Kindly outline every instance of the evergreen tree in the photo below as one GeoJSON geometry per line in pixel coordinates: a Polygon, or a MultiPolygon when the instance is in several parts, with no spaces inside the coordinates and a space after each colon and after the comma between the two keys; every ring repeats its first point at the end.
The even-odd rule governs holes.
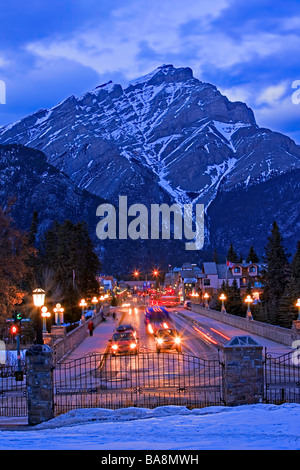
{"type": "Polygon", "coordinates": [[[265,251],[265,257],[266,267],[262,276],[262,280],[264,287],[263,297],[262,297],[265,320],[266,321],[273,324],[280,324],[279,312],[287,283],[287,277],[288,261],[284,246],[283,245],[283,240],[276,222],[274,222],[272,227],[271,234],[268,238],[268,242],[265,251]]]}
{"type": "MultiPolygon", "coordinates": [[[[219,293],[218,298],[223,293],[225,294],[226,298],[225,304],[227,313],[230,314],[240,316],[245,316],[246,311],[245,306],[242,299],[240,290],[236,279],[234,279],[231,286],[228,281],[223,281],[219,293]]],[[[221,311],[221,302],[219,299],[217,308],[221,311]]]]}
{"type": "Polygon", "coordinates": [[[286,327],[291,328],[293,320],[296,320],[298,315],[298,310],[296,306],[295,307],[297,300],[300,296],[300,241],[298,241],[296,253],[295,253],[290,266],[290,274],[285,291],[284,295],[282,299],[280,311],[280,325],[286,327]]]}
{"type": "Polygon", "coordinates": [[[249,250],[249,252],[246,261],[248,263],[252,262],[253,263],[257,263],[259,262],[259,258],[254,249],[252,245],[249,250]]]}
{"type": "Polygon", "coordinates": [[[27,275],[23,282],[24,288],[30,296],[32,292],[36,286],[37,282],[36,283],[38,273],[39,261],[36,239],[38,230],[38,215],[37,211],[34,211],[32,217],[31,225],[28,234],[28,246],[31,248],[32,252],[30,256],[27,261],[28,271],[27,275]]]}
{"type": "Polygon", "coordinates": [[[1,301],[0,322],[3,325],[5,318],[12,317],[14,309],[22,303],[26,292],[23,284],[25,279],[28,277],[30,270],[28,262],[32,254],[32,249],[28,242],[28,234],[21,232],[15,225],[13,220],[10,215],[10,206],[6,211],[0,208],[0,297],[1,301]]]}
{"type": "Polygon", "coordinates": [[[239,258],[237,253],[234,248],[232,242],[228,250],[227,256],[227,260],[234,263],[238,262],[238,260],[239,258]]]}
{"type": "Polygon", "coordinates": [[[32,217],[30,229],[29,228],[28,240],[30,245],[35,247],[36,246],[36,242],[38,229],[38,214],[36,210],[34,210],[32,217]]]}
{"type": "Polygon", "coordinates": [[[293,279],[298,290],[298,297],[300,293],[300,241],[298,241],[297,245],[297,249],[295,254],[291,263],[291,276],[293,279]]]}
{"type": "MultiPolygon", "coordinates": [[[[99,259],[94,251],[94,247],[89,235],[87,229],[83,223],[73,224],[71,221],[67,220],[62,223],[55,222],[54,227],[46,232],[43,238],[41,246],[42,252],[42,256],[44,268],[50,269],[54,274],[56,287],[63,293],[61,299],[56,299],[63,302],[67,315],[69,311],[72,321],[78,313],[78,304],[81,298],[88,299],[99,293],[99,286],[96,278],[100,265],[99,259]]],[[[53,292],[48,293],[53,297],[53,292]]]]}

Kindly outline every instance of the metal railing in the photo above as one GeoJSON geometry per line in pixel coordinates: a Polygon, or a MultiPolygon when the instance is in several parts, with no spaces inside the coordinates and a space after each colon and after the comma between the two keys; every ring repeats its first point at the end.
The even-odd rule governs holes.
{"type": "Polygon", "coordinates": [[[288,353],[279,357],[273,357],[265,351],[264,369],[265,387],[265,403],[280,404],[288,402],[291,403],[300,403],[300,367],[295,360],[295,353],[293,352],[288,353]]]}
{"type": "Polygon", "coordinates": [[[222,364],[217,360],[206,360],[191,356],[174,353],[143,352],[137,355],[130,356],[126,355],[120,356],[95,354],[66,363],[55,365],[54,377],[55,414],[60,414],[76,408],[91,408],[96,407],[114,409],[131,406],[153,408],[164,405],[179,405],[194,408],[224,404],[222,400],[222,364]]]}
{"type": "Polygon", "coordinates": [[[0,417],[27,417],[27,398],[26,375],[26,369],[23,364],[21,372],[17,366],[0,365],[0,417]]]}

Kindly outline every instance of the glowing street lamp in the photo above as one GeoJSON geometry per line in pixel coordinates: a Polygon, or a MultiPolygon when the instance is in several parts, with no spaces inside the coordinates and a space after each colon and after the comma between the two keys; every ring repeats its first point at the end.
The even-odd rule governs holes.
{"type": "Polygon", "coordinates": [[[209,297],[210,297],[208,293],[206,293],[204,294],[205,304],[205,308],[208,309],[209,307],[208,301],[209,297]]]}
{"type": "Polygon", "coordinates": [[[53,310],[55,314],[55,322],[58,326],[59,325],[65,320],[63,319],[64,307],[63,309],[60,303],[57,303],[55,308],[53,310]]]}
{"type": "Polygon", "coordinates": [[[296,320],[300,321],[300,298],[297,299],[296,307],[298,307],[298,319],[296,320]]]}
{"type": "Polygon", "coordinates": [[[45,298],[45,291],[41,289],[36,289],[35,291],[34,289],[32,296],[33,294],[33,302],[36,307],[40,307],[44,306],[45,298]]]}
{"type": "Polygon", "coordinates": [[[33,298],[33,303],[37,310],[36,325],[36,344],[41,345],[45,344],[44,343],[43,339],[42,322],[42,318],[40,314],[40,309],[43,305],[44,307],[45,297],[45,291],[41,289],[35,289],[32,294],[33,298]]]}
{"type": "Polygon", "coordinates": [[[249,295],[245,298],[245,302],[246,302],[248,306],[247,311],[247,319],[251,320],[253,319],[250,306],[253,301],[252,297],[249,295]]]}
{"type": "Polygon", "coordinates": [[[82,320],[83,322],[85,318],[84,315],[84,310],[87,305],[86,301],[83,299],[82,299],[79,305],[81,308],[82,306],[82,320]]]}
{"type": "Polygon", "coordinates": [[[92,300],[93,306],[94,304],[94,308],[93,310],[95,315],[96,313],[96,306],[98,302],[98,299],[95,295],[92,300]]]}
{"type": "Polygon", "coordinates": [[[47,307],[45,306],[43,306],[41,310],[42,311],[41,315],[43,320],[43,333],[47,333],[46,323],[46,319],[51,317],[51,313],[49,312],[48,311],[47,307]]]}
{"type": "Polygon", "coordinates": [[[224,303],[226,299],[226,297],[224,293],[218,298],[222,301],[222,306],[221,311],[222,313],[226,313],[225,305],[224,303]]]}

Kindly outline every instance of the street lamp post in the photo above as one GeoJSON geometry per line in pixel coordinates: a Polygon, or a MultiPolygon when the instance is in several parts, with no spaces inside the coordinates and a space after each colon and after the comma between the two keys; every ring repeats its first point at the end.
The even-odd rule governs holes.
{"type": "Polygon", "coordinates": [[[98,302],[98,299],[95,295],[92,300],[93,306],[94,306],[93,313],[95,316],[96,312],[96,306],[98,302]]]}
{"type": "Polygon", "coordinates": [[[224,301],[225,303],[226,297],[224,293],[222,295],[221,293],[220,299],[222,302],[221,312],[224,313],[226,313],[225,305],[224,301]]]}
{"type": "Polygon", "coordinates": [[[64,311],[64,307],[63,309],[60,303],[57,303],[55,308],[53,310],[55,314],[55,322],[57,325],[61,325],[64,321],[63,315],[64,311]]]}
{"type": "Polygon", "coordinates": [[[48,311],[47,307],[45,306],[43,306],[41,310],[42,312],[41,317],[42,315],[43,323],[43,333],[47,333],[46,320],[46,319],[51,317],[51,313],[49,312],[48,311]]]}
{"type": "Polygon", "coordinates": [[[45,291],[41,289],[35,289],[33,292],[33,303],[37,310],[36,327],[36,344],[41,345],[45,344],[44,343],[43,339],[42,322],[42,318],[40,314],[40,308],[44,306],[45,298],[45,291]]]}
{"type": "Polygon", "coordinates": [[[205,304],[205,308],[208,309],[209,307],[208,301],[209,297],[209,294],[207,293],[204,294],[205,304]]]}
{"type": "Polygon", "coordinates": [[[249,294],[245,299],[245,301],[247,304],[248,305],[247,310],[247,319],[249,320],[253,320],[253,319],[250,306],[253,301],[252,297],[249,294]]]}
{"type": "Polygon", "coordinates": [[[85,318],[84,314],[84,310],[87,305],[86,301],[83,299],[82,299],[79,305],[80,306],[82,307],[82,314],[81,321],[84,322],[85,318]]]}
{"type": "Polygon", "coordinates": [[[296,307],[298,307],[298,316],[297,320],[300,321],[300,298],[297,299],[296,307]]]}

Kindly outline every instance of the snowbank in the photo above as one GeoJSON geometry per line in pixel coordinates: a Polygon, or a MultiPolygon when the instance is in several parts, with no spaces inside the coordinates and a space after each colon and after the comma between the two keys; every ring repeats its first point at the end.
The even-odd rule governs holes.
{"type": "Polygon", "coordinates": [[[222,406],[190,410],[183,407],[170,406],[160,407],[152,410],[148,409],[131,408],[118,410],[96,409],[82,409],[69,412],[39,426],[20,431],[0,431],[0,450],[10,449],[33,450],[120,450],[179,450],[183,451],[208,450],[248,450],[295,450],[300,449],[299,425],[300,419],[300,404],[267,405],[259,404],[231,408],[222,406]]]}

